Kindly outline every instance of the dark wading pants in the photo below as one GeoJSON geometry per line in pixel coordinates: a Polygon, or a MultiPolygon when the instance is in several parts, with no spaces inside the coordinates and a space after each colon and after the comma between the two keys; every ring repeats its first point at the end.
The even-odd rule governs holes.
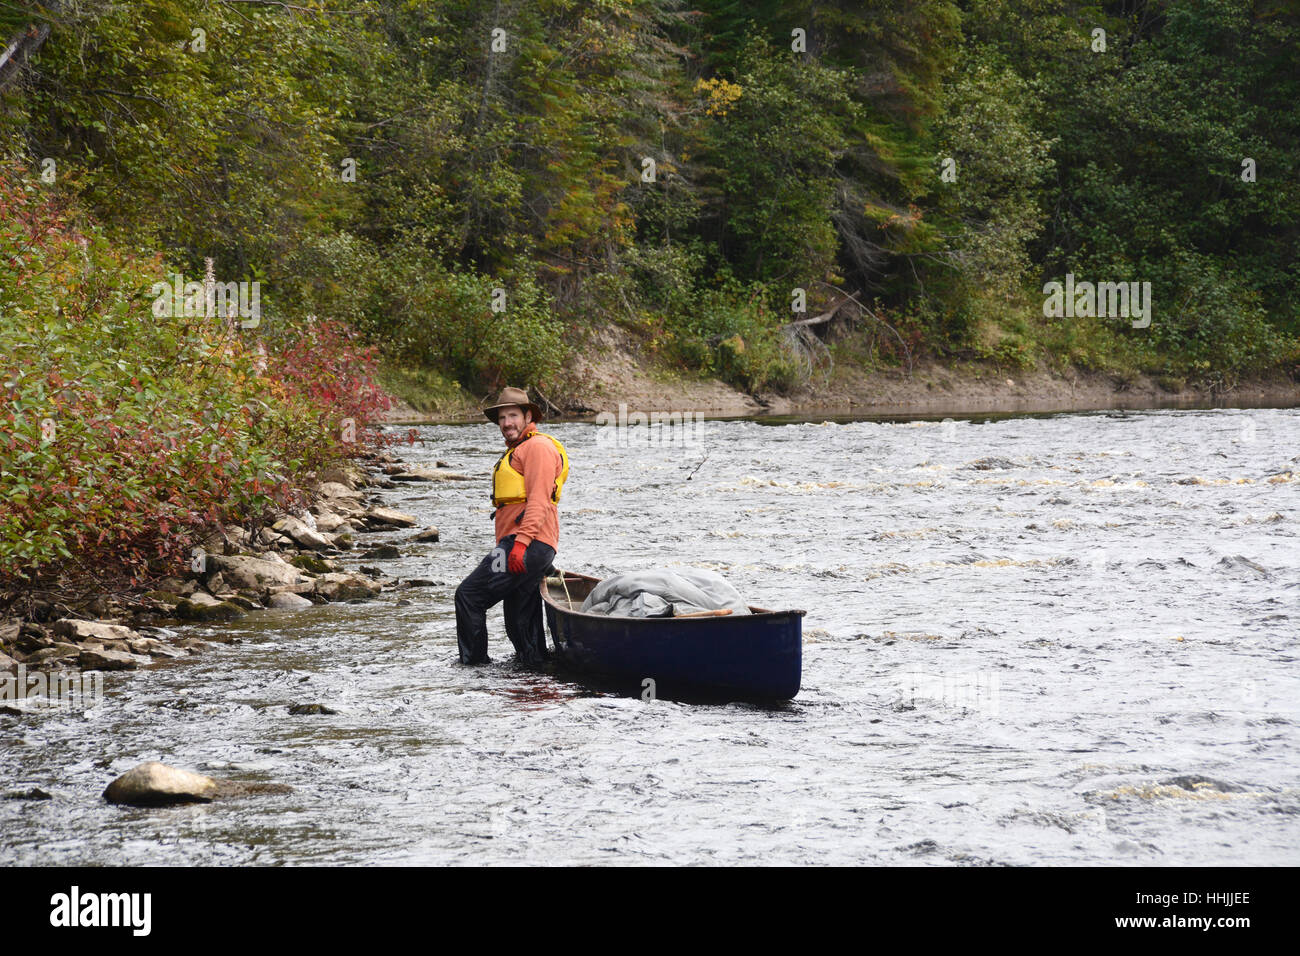
{"type": "Polygon", "coordinates": [[[508,556],[516,539],[514,534],[502,538],[497,545],[461,583],[455,594],[456,619],[460,659],[463,664],[489,663],[486,611],[503,600],[505,628],[519,661],[528,664],[539,664],[547,655],[539,586],[542,578],[551,565],[556,551],[538,539],[530,542],[524,555],[525,573],[513,574],[508,571],[508,556]]]}

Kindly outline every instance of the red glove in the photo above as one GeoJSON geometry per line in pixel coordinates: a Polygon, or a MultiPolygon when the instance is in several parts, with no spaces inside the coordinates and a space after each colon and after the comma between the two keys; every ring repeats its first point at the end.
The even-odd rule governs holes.
{"type": "Polygon", "coordinates": [[[517,574],[522,574],[526,571],[524,558],[527,546],[523,541],[517,539],[514,544],[508,558],[508,568],[510,573],[517,574]]]}

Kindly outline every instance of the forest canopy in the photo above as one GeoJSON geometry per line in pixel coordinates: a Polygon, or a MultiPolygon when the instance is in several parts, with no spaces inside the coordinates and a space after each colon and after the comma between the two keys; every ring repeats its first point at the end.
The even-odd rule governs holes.
{"type": "Polygon", "coordinates": [[[623,325],[666,363],[722,376],[749,390],[793,388],[801,373],[783,326],[849,293],[880,329],[874,358],[887,364],[911,355],[1143,371],[1215,385],[1296,361],[1300,318],[1300,12],[1284,1],[871,0],[867,2],[335,0],[56,0],[0,4],[0,29],[19,49],[0,71],[0,149],[34,188],[72,198],[122,249],[160,252],[162,273],[197,277],[210,257],[221,280],[260,282],[268,330],[293,327],[310,315],[344,322],[381,348],[387,361],[483,392],[508,380],[563,390],[567,356],[601,325],[623,325]],[[1085,282],[1150,282],[1154,321],[1139,329],[1125,316],[1044,316],[1044,284],[1069,276],[1085,282]]]}

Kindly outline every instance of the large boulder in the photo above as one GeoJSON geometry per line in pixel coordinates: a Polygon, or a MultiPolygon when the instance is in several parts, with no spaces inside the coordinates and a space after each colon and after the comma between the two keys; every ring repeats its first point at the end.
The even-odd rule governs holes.
{"type": "Polygon", "coordinates": [[[102,794],[110,803],[143,806],[156,806],[189,802],[210,802],[218,793],[217,782],[212,778],[188,771],[176,769],[155,760],[137,766],[114,780],[102,794]]]}
{"type": "Polygon", "coordinates": [[[351,462],[345,462],[323,469],[317,473],[316,480],[322,485],[333,483],[340,484],[348,490],[352,490],[362,486],[366,478],[365,472],[362,467],[351,462]]]}
{"type": "Polygon", "coordinates": [[[268,608],[274,609],[297,610],[312,607],[313,603],[309,600],[295,593],[287,591],[271,595],[267,603],[268,608]]]}
{"type": "Polygon", "coordinates": [[[318,555],[305,553],[294,556],[289,563],[312,574],[321,574],[341,570],[340,566],[336,562],[323,558],[318,555]]]}
{"type": "Polygon", "coordinates": [[[230,620],[241,616],[245,613],[244,609],[233,603],[217,599],[201,591],[196,591],[190,598],[179,600],[174,611],[175,615],[181,619],[195,621],[217,621],[230,620]]]}
{"type": "Polygon", "coordinates": [[[385,527],[397,527],[401,528],[412,527],[416,524],[416,517],[393,509],[380,506],[373,506],[365,514],[367,526],[380,528],[385,527]]]}
{"type": "Polygon", "coordinates": [[[292,516],[285,516],[271,526],[274,531],[287,535],[303,547],[319,551],[330,547],[332,542],[302,520],[292,516]]]}
{"type": "Polygon", "coordinates": [[[328,601],[341,601],[373,597],[382,591],[382,584],[361,575],[344,572],[324,574],[315,581],[315,593],[328,601]]]}
{"type": "Polygon", "coordinates": [[[333,482],[324,482],[317,487],[316,491],[323,499],[332,503],[342,503],[351,504],[358,503],[364,498],[364,493],[341,483],[333,482]]]}
{"type": "Polygon", "coordinates": [[[329,533],[337,531],[340,527],[347,523],[346,518],[331,511],[320,509],[316,516],[316,520],[317,530],[322,533],[329,533]]]}
{"type": "Polygon", "coordinates": [[[139,633],[125,626],[101,622],[76,620],[66,618],[56,621],[53,625],[54,633],[75,642],[95,641],[102,643],[113,641],[129,641],[141,638],[139,633]]]}
{"type": "Polygon", "coordinates": [[[133,669],[138,666],[138,661],[132,653],[92,646],[80,651],[78,659],[78,663],[81,668],[100,671],[133,669]]]}
{"type": "Polygon", "coordinates": [[[270,794],[283,794],[293,792],[286,784],[236,781],[215,778],[171,767],[160,762],[152,761],[137,766],[112,782],[102,795],[111,803],[140,806],[162,806],[180,803],[205,802],[221,799],[270,794]]]}
{"type": "Polygon", "coordinates": [[[254,556],[241,554],[233,556],[210,556],[209,560],[218,566],[226,583],[235,588],[247,588],[262,592],[270,588],[295,586],[303,583],[305,579],[300,570],[284,562],[268,560],[254,556]]]}

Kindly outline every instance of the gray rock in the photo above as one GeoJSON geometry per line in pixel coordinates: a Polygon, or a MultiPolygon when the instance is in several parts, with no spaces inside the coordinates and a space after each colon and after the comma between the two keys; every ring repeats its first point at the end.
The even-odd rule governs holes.
{"type": "Polygon", "coordinates": [[[49,800],[53,798],[51,794],[39,788],[34,787],[27,790],[17,791],[8,791],[0,795],[0,799],[11,800],[49,800]]]}
{"type": "Polygon", "coordinates": [[[979,459],[963,467],[966,469],[979,470],[1002,470],[1013,469],[1017,467],[1011,460],[1001,457],[992,456],[979,459]]]}
{"type": "Polygon", "coordinates": [[[1232,570],[1247,570],[1267,579],[1273,577],[1268,569],[1242,555],[1234,555],[1230,557],[1225,556],[1217,563],[1216,567],[1232,570]]]}
{"type": "Polygon", "coordinates": [[[26,655],[23,663],[29,665],[40,665],[52,661],[78,657],[82,652],[82,647],[76,644],[62,643],[57,643],[53,646],[38,649],[26,655]]]}
{"type": "Polygon", "coordinates": [[[0,650],[0,672],[12,672],[16,671],[19,662],[15,659],[4,652],[0,650]]]}
{"type": "Polygon", "coordinates": [[[289,714],[297,716],[306,715],[334,715],[339,712],[325,705],[318,703],[311,703],[309,704],[300,704],[290,705],[288,709],[289,714]]]}
{"type": "Polygon", "coordinates": [[[317,530],[326,534],[334,532],[347,522],[343,516],[333,512],[327,511],[317,515],[317,530]]]}
{"type": "Polygon", "coordinates": [[[323,574],[315,583],[315,593],[328,601],[342,601],[372,597],[382,592],[382,585],[363,576],[344,572],[323,574]]]}
{"type": "Polygon", "coordinates": [[[233,556],[217,556],[211,559],[218,563],[227,584],[236,588],[250,588],[260,593],[272,587],[294,586],[303,583],[304,579],[300,570],[284,562],[268,560],[250,555],[237,555],[233,556]]]}
{"type": "Polygon", "coordinates": [[[365,477],[364,470],[359,466],[351,462],[345,462],[321,470],[316,474],[316,479],[322,486],[333,483],[341,485],[348,490],[354,489],[360,486],[365,477]]]}
{"type": "Polygon", "coordinates": [[[411,540],[415,542],[438,542],[440,539],[440,534],[437,526],[431,526],[416,534],[411,540]]]}
{"type": "Polygon", "coordinates": [[[413,527],[417,521],[414,516],[392,509],[380,506],[372,506],[366,513],[367,524],[374,526],[399,527],[413,527]]]}
{"type": "Polygon", "coordinates": [[[236,525],[226,526],[225,530],[227,537],[236,543],[239,548],[243,548],[248,547],[251,541],[251,536],[247,530],[240,526],[236,525]]]}
{"type": "Polygon", "coordinates": [[[236,605],[226,601],[219,600],[202,592],[196,592],[190,599],[183,599],[176,605],[175,612],[176,616],[185,620],[202,621],[217,621],[234,619],[243,615],[245,611],[236,605]]]}
{"type": "Polygon", "coordinates": [[[317,488],[317,493],[323,498],[333,504],[344,502],[351,504],[359,503],[364,493],[341,483],[333,482],[323,482],[317,488]]]}
{"type": "Polygon", "coordinates": [[[307,523],[293,516],[286,516],[278,521],[272,526],[273,530],[289,536],[297,543],[303,547],[319,551],[331,546],[331,541],[327,539],[317,530],[309,527],[307,523]]]}
{"type": "MultiPolygon", "coordinates": [[[[157,589],[145,593],[143,597],[157,602],[168,608],[173,608],[182,598],[182,596],[173,592],[157,589]]],[[[192,587],[189,593],[192,593],[194,589],[192,587]]]]}
{"type": "Polygon", "coordinates": [[[137,661],[133,655],[128,652],[105,649],[84,648],[80,651],[78,662],[83,669],[104,670],[116,670],[135,669],[138,665],[137,661]]]}
{"type": "Polygon", "coordinates": [[[225,780],[174,768],[157,761],[150,761],[136,767],[114,780],[103,793],[104,798],[114,804],[141,806],[163,806],[181,803],[208,802],[219,799],[257,795],[291,793],[292,788],[282,784],[225,780]]]}
{"type": "Polygon", "coordinates": [[[342,569],[336,563],[314,554],[300,554],[292,559],[291,564],[307,572],[314,574],[321,574],[342,569]]]}
{"type": "Polygon", "coordinates": [[[405,482],[422,481],[426,482],[449,481],[470,481],[479,480],[475,477],[456,472],[437,469],[411,468],[391,475],[391,479],[395,482],[405,482]]]}
{"type": "Polygon", "coordinates": [[[141,638],[129,643],[132,653],[154,657],[177,658],[187,656],[183,651],[170,647],[158,640],[151,638],[141,638]]]}
{"type": "Polygon", "coordinates": [[[218,793],[217,781],[209,777],[188,771],[176,769],[155,760],[137,766],[114,780],[102,794],[109,803],[142,806],[157,806],[189,802],[210,802],[218,793]]]}
{"type": "Polygon", "coordinates": [[[312,602],[292,592],[285,591],[271,595],[267,603],[268,608],[275,609],[295,610],[314,606],[312,602]]]}
{"type": "Polygon", "coordinates": [[[396,559],[401,557],[401,552],[396,546],[385,544],[373,547],[360,555],[361,559],[370,560],[377,560],[396,559]]]}
{"type": "Polygon", "coordinates": [[[92,640],[104,643],[111,641],[130,641],[142,637],[139,633],[125,626],[103,622],[85,621],[65,618],[55,622],[52,627],[55,634],[79,642],[92,640]]]}

